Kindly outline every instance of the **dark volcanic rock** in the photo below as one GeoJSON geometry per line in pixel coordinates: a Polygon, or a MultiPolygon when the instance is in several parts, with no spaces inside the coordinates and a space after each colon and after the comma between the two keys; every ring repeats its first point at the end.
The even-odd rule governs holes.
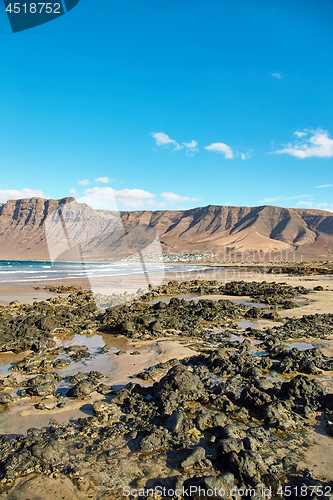
{"type": "Polygon", "coordinates": [[[63,458],[67,451],[65,447],[62,444],[55,440],[51,440],[48,442],[44,442],[35,444],[31,449],[32,456],[36,457],[43,462],[49,463],[53,465],[60,464],[63,458]]]}
{"type": "Polygon", "coordinates": [[[83,399],[91,394],[95,389],[95,385],[90,381],[86,379],[79,382],[72,388],[67,392],[66,396],[69,397],[74,397],[79,399],[83,399]]]}
{"type": "Polygon", "coordinates": [[[179,432],[181,428],[185,415],[184,412],[180,411],[174,411],[167,419],[164,424],[165,428],[172,432],[179,432]]]}
{"type": "Polygon", "coordinates": [[[179,365],[169,370],[167,374],[163,377],[157,385],[154,391],[154,396],[160,400],[165,409],[165,413],[172,413],[182,401],[191,400],[191,399],[195,400],[204,394],[204,386],[198,377],[189,371],[186,367],[179,365]]]}
{"type": "Polygon", "coordinates": [[[321,396],[325,395],[327,391],[323,386],[321,382],[315,379],[311,380],[307,377],[303,375],[298,375],[289,382],[284,383],[281,388],[281,394],[285,395],[289,398],[291,397],[297,400],[302,399],[309,401],[315,400],[321,396]]]}
{"type": "Polygon", "coordinates": [[[49,382],[43,384],[30,387],[26,389],[21,391],[20,396],[22,397],[27,395],[32,396],[37,396],[41,397],[54,396],[55,394],[55,387],[53,383],[49,382]]]}
{"type": "Polygon", "coordinates": [[[267,468],[264,463],[260,454],[256,452],[250,451],[241,451],[239,455],[234,452],[231,453],[229,461],[230,470],[237,476],[243,480],[247,480],[255,478],[258,482],[261,478],[261,474],[265,474],[267,472],[267,468]]]}
{"type": "Polygon", "coordinates": [[[0,405],[6,405],[12,402],[12,396],[8,393],[2,392],[4,393],[0,393],[0,405]]]}
{"type": "Polygon", "coordinates": [[[206,452],[204,448],[203,447],[199,447],[197,448],[196,448],[192,451],[190,453],[186,459],[182,461],[181,466],[183,469],[187,469],[196,466],[203,468],[204,468],[206,464],[205,463],[204,461],[206,457],[206,452]]]}

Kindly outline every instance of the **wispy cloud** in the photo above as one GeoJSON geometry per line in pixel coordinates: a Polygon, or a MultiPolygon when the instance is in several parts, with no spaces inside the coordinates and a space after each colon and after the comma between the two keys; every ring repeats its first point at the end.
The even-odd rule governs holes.
{"type": "Polygon", "coordinates": [[[193,156],[193,154],[197,153],[199,150],[197,146],[198,146],[198,143],[194,140],[192,140],[192,141],[188,143],[185,142],[181,143],[185,146],[186,150],[186,154],[189,156],[193,156]]]}
{"type": "Polygon", "coordinates": [[[183,149],[183,146],[178,144],[175,140],[171,139],[166,133],[162,132],[156,132],[158,133],[153,133],[151,134],[152,136],[155,140],[157,146],[168,147],[173,147],[173,151],[183,149]]]}
{"type": "Polygon", "coordinates": [[[188,201],[192,201],[193,202],[201,200],[198,198],[192,198],[185,196],[181,196],[171,192],[164,192],[160,194],[161,198],[162,198],[171,204],[175,204],[188,201]]]}
{"type": "Polygon", "coordinates": [[[78,202],[87,204],[94,208],[100,209],[117,210],[119,205],[123,208],[128,208],[133,209],[144,208],[145,204],[148,200],[154,199],[156,195],[141,189],[129,189],[115,190],[110,187],[94,187],[94,188],[85,189],[83,197],[77,199],[78,202]]]}
{"type": "Polygon", "coordinates": [[[315,187],[316,189],[321,188],[328,188],[333,187],[333,184],[327,184],[323,185],[320,185],[315,187]]]}
{"type": "Polygon", "coordinates": [[[332,211],[332,210],[328,208],[328,203],[324,202],[317,203],[311,195],[298,195],[296,196],[292,196],[288,197],[282,196],[278,196],[259,200],[259,203],[271,203],[285,201],[295,200],[300,199],[293,206],[296,208],[309,208],[321,210],[332,211]]]}
{"type": "Polygon", "coordinates": [[[328,203],[324,202],[320,203],[316,203],[313,201],[300,201],[295,204],[295,207],[300,207],[318,209],[325,209],[328,207],[328,203]]]}
{"type": "Polygon", "coordinates": [[[71,188],[69,192],[71,193],[69,194],[74,194],[72,195],[76,194],[76,189],[72,188],[71,188]]]}
{"type": "Polygon", "coordinates": [[[166,208],[167,206],[167,202],[156,202],[155,200],[151,199],[152,200],[148,200],[146,203],[149,207],[156,208],[166,208]]]}
{"type": "Polygon", "coordinates": [[[278,196],[277,197],[265,198],[261,200],[257,201],[260,203],[267,203],[274,202],[278,201],[282,199],[282,197],[278,196]]]}
{"type": "Polygon", "coordinates": [[[9,200],[15,199],[28,198],[36,198],[34,197],[42,198],[46,198],[42,191],[40,190],[36,190],[28,188],[24,188],[20,190],[10,189],[6,190],[2,189],[0,189],[0,203],[4,203],[9,200]]]}
{"type": "Polygon", "coordinates": [[[294,134],[295,135],[300,138],[301,137],[303,137],[307,135],[308,131],[295,131],[294,134]]]}
{"type": "Polygon", "coordinates": [[[110,179],[107,177],[98,177],[100,178],[95,178],[95,182],[98,183],[102,183],[106,184],[110,182],[110,179]]]}
{"type": "Polygon", "coordinates": [[[212,143],[211,145],[204,147],[204,149],[217,153],[224,154],[225,158],[228,159],[232,159],[234,156],[231,147],[223,143],[212,143]]]}
{"type": "Polygon", "coordinates": [[[280,201],[287,201],[295,199],[309,198],[313,195],[307,194],[304,195],[299,195],[287,197],[285,196],[280,196],[264,198],[264,199],[257,201],[260,203],[264,203],[280,201]]]}
{"type": "Polygon", "coordinates": [[[271,76],[278,79],[283,79],[282,75],[278,72],[273,72],[272,71],[271,76]]]}
{"type": "Polygon", "coordinates": [[[303,138],[301,141],[297,141],[292,144],[290,143],[281,149],[273,152],[275,154],[287,154],[302,159],[313,157],[325,158],[329,158],[333,157],[333,139],[330,138],[328,132],[319,128],[319,129],[309,131],[305,129],[304,132],[304,136],[299,134],[303,132],[296,132],[296,136],[303,138]]]}
{"type": "Polygon", "coordinates": [[[114,210],[123,209],[161,209],[165,208],[169,205],[174,205],[183,202],[195,202],[201,200],[198,198],[178,195],[172,192],[164,192],[159,195],[160,201],[157,196],[157,195],[146,190],[134,188],[135,189],[125,189],[117,190],[107,186],[94,186],[96,187],[84,189],[84,195],[76,199],[80,203],[85,203],[93,208],[98,209],[114,210]]]}
{"type": "Polygon", "coordinates": [[[245,153],[240,153],[241,158],[242,160],[246,160],[250,158],[253,155],[251,154],[254,150],[252,149],[247,152],[245,153]]]}
{"type": "Polygon", "coordinates": [[[83,180],[79,180],[78,183],[79,185],[84,186],[88,185],[90,184],[89,180],[85,179],[83,180]]]}
{"type": "Polygon", "coordinates": [[[313,202],[309,201],[301,201],[297,203],[296,202],[295,206],[300,207],[309,207],[309,208],[313,207],[313,202]]]}

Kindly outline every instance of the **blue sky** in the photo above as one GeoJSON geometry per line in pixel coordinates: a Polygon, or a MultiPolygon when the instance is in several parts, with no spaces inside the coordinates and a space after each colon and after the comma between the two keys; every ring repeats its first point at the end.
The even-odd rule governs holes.
{"type": "Polygon", "coordinates": [[[316,208],[333,211],[333,42],[333,4],[331,0],[276,1],[172,0],[166,2],[123,0],[81,0],[72,11],[57,20],[25,32],[13,34],[3,11],[0,17],[0,203],[12,198],[35,196],[58,198],[72,195],[96,208],[113,208],[114,197],[120,209],[178,209],[211,204],[255,206],[265,204],[292,207],[316,208]]]}

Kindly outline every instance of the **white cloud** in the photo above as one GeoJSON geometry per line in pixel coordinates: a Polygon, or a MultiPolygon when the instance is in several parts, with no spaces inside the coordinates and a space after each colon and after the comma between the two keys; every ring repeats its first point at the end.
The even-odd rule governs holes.
{"type": "Polygon", "coordinates": [[[183,142],[183,145],[188,148],[191,149],[196,149],[198,145],[198,143],[194,140],[190,141],[192,142],[187,143],[183,142]]]}
{"type": "Polygon", "coordinates": [[[325,158],[329,158],[333,157],[333,139],[330,138],[328,132],[321,129],[309,131],[313,135],[308,138],[301,141],[297,141],[293,144],[289,143],[283,149],[272,152],[275,154],[288,154],[295,157],[302,159],[313,157],[325,158]]]}
{"type": "Polygon", "coordinates": [[[302,201],[304,200],[297,202],[295,205],[295,207],[319,209],[325,209],[328,207],[328,203],[324,202],[320,203],[316,203],[313,201],[302,201]]]}
{"type": "Polygon", "coordinates": [[[118,210],[118,204],[123,208],[128,208],[133,209],[144,208],[146,202],[151,199],[155,199],[156,195],[140,189],[129,189],[115,190],[110,187],[95,187],[93,188],[85,189],[83,197],[77,199],[78,202],[85,203],[94,208],[99,209],[118,210]]]}
{"type": "Polygon", "coordinates": [[[308,133],[308,131],[295,131],[294,134],[295,135],[300,138],[301,137],[303,137],[307,135],[308,133]]]}
{"type": "Polygon", "coordinates": [[[309,201],[300,201],[295,204],[296,207],[305,207],[312,208],[313,206],[313,202],[309,201]]]}
{"type": "Polygon", "coordinates": [[[182,143],[186,148],[186,153],[188,156],[192,156],[193,154],[198,152],[199,150],[197,146],[198,146],[198,143],[194,140],[192,140],[192,141],[188,143],[184,142],[182,143]]]}
{"type": "Polygon", "coordinates": [[[247,152],[245,153],[240,153],[241,158],[242,160],[246,160],[250,158],[251,157],[251,153],[255,150],[252,149],[247,152]]]}
{"type": "Polygon", "coordinates": [[[46,198],[42,191],[28,188],[23,188],[22,190],[8,189],[9,190],[0,189],[0,203],[4,203],[9,200],[15,199],[28,198],[36,198],[34,197],[42,198],[46,198]]]}
{"type": "Polygon", "coordinates": [[[148,199],[146,203],[149,207],[162,208],[166,208],[167,206],[167,202],[156,202],[156,201],[152,199],[148,199]]]}
{"type": "Polygon", "coordinates": [[[174,151],[179,150],[183,148],[183,146],[179,145],[176,141],[170,138],[166,133],[162,132],[157,132],[159,133],[153,133],[151,134],[155,140],[157,146],[167,147],[172,146],[174,151]]]}
{"type": "Polygon", "coordinates": [[[199,198],[192,198],[185,196],[181,196],[171,192],[164,192],[159,195],[162,197],[162,198],[171,204],[174,204],[187,201],[199,201],[199,198]]]}
{"type": "Polygon", "coordinates": [[[312,195],[307,194],[305,195],[300,195],[287,197],[285,196],[279,196],[268,198],[264,198],[266,199],[259,200],[259,203],[263,203],[279,201],[284,200],[282,201],[294,200],[292,199],[308,198],[312,196],[312,195]]]}
{"type": "Polygon", "coordinates": [[[79,179],[78,184],[82,186],[89,185],[89,181],[86,179],[82,180],[80,180],[79,179]]]}
{"type": "Polygon", "coordinates": [[[233,152],[231,148],[227,145],[223,143],[212,143],[211,145],[204,147],[206,150],[218,153],[224,154],[225,158],[228,159],[230,159],[234,157],[233,152]]]}
{"type": "Polygon", "coordinates": [[[72,194],[76,194],[76,189],[72,188],[70,190],[71,195],[72,194]]]}
{"type": "Polygon", "coordinates": [[[161,146],[165,148],[171,147],[173,152],[186,148],[186,156],[192,156],[196,153],[199,152],[198,145],[197,141],[193,140],[189,142],[183,142],[181,145],[174,140],[169,137],[166,133],[162,132],[154,133],[151,134],[155,140],[157,146],[161,146]]]}
{"type": "Polygon", "coordinates": [[[95,178],[95,182],[98,183],[103,183],[105,184],[110,182],[110,179],[107,177],[98,177],[100,178],[95,178]]]}
{"type": "Polygon", "coordinates": [[[328,188],[333,187],[333,184],[328,184],[324,185],[317,186],[314,188],[328,188]]]}
{"type": "Polygon", "coordinates": [[[275,72],[271,73],[271,76],[278,79],[282,79],[283,78],[281,74],[278,72],[275,72]]]}
{"type": "Polygon", "coordinates": [[[278,201],[282,199],[282,197],[278,196],[279,197],[264,198],[266,199],[259,200],[259,203],[267,203],[274,202],[278,201]]]}

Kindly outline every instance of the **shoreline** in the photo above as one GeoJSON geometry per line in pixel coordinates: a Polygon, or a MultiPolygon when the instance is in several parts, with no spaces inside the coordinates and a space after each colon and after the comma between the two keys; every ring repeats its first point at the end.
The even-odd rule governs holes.
{"type": "MultiPolygon", "coordinates": [[[[35,300],[45,300],[50,297],[59,295],[56,293],[48,292],[46,288],[57,286],[74,286],[82,288],[84,290],[91,290],[95,293],[99,293],[107,295],[114,293],[122,293],[126,291],[136,292],[142,286],[142,275],[136,276],[122,275],[114,277],[106,283],[104,278],[94,279],[92,284],[88,278],[79,277],[75,279],[69,278],[61,278],[40,280],[25,282],[0,282],[0,305],[5,305],[13,300],[17,300],[22,303],[31,303],[35,300]]],[[[196,279],[200,280],[209,279],[215,279],[220,283],[225,283],[231,281],[260,282],[261,281],[282,283],[285,282],[293,286],[302,285],[311,290],[314,286],[321,286],[325,289],[323,297],[328,297],[327,292],[327,288],[331,287],[329,291],[333,291],[333,276],[320,274],[308,276],[303,276],[279,274],[255,273],[249,275],[246,271],[238,273],[238,269],[230,268],[227,273],[215,272],[213,267],[202,271],[191,271],[162,275],[156,274],[154,277],[157,283],[166,283],[170,281],[176,281],[180,282],[196,279]]],[[[326,300],[323,307],[328,307],[331,312],[330,301],[326,300]]],[[[147,290],[147,283],[145,282],[143,287],[147,290]]],[[[332,304],[333,304],[333,296],[330,295],[332,304]]],[[[293,314],[296,310],[292,310],[289,314],[293,314]]]]}

